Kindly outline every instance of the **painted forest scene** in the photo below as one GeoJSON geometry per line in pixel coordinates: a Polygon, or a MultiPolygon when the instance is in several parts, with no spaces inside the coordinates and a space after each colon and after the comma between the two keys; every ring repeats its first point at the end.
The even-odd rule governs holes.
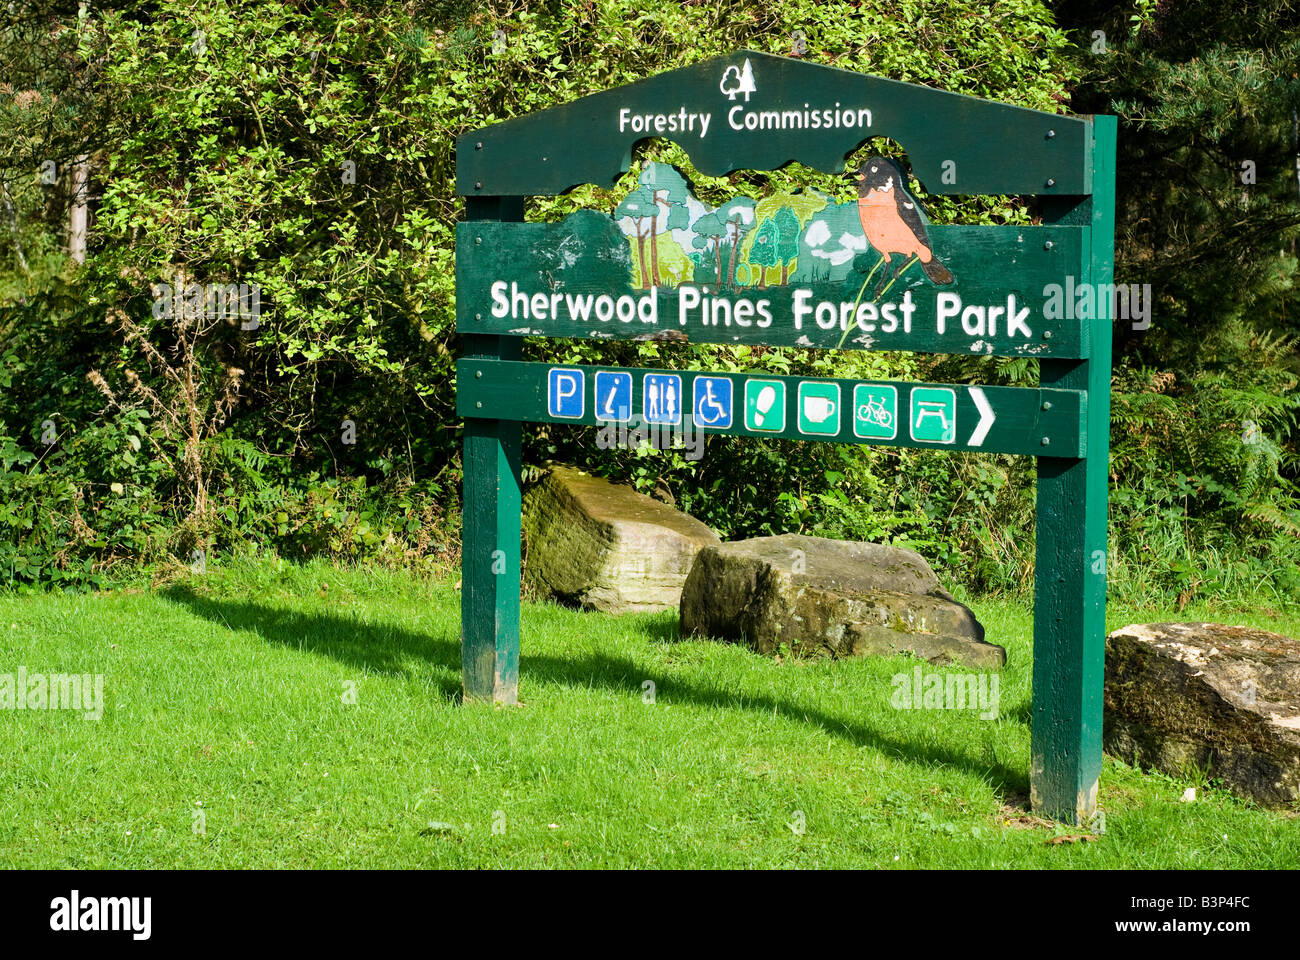
{"type": "Polygon", "coordinates": [[[791,283],[842,282],[853,272],[855,257],[868,251],[868,242],[860,224],[857,202],[840,203],[812,187],[793,193],[777,193],[757,201],[748,197],[736,197],[714,208],[695,197],[683,175],[667,163],[648,162],[638,179],[638,186],[616,206],[614,217],[631,246],[631,284],[639,289],[695,283],[721,290],[758,289],[791,283]]]}

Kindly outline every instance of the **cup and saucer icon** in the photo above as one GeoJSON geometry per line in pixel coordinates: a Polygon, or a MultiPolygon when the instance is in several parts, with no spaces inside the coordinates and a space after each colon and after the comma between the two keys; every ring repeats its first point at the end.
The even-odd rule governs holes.
{"type": "Polygon", "coordinates": [[[798,408],[799,416],[799,428],[801,433],[814,435],[835,436],[840,432],[840,409],[839,386],[833,383],[815,382],[800,383],[798,408]]]}

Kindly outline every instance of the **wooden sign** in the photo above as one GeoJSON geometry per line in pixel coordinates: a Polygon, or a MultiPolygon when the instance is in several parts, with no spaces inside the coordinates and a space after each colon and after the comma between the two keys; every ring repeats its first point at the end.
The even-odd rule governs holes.
{"type": "Polygon", "coordinates": [[[457,408],[465,419],[462,635],[464,698],[513,704],[519,678],[520,422],[686,429],[734,435],[1032,455],[1038,462],[1034,672],[1030,785],[1034,809],[1076,824],[1093,815],[1100,772],[1111,328],[1107,309],[1071,309],[1077,296],[1106,304],[1112,278],[1115,119],[1049,114],[743,50],[463,135],[457,142],[457,190],[467,198],[467,219],[457,229],[457,327],[465,341],[457,375],[457,408]],[[1038,358],[1039,388],[892,382],[520,362],[520,343],[528,336],[719,343],[853,350],[894,350],[1038,358]],[[555,223],[522,223],[524,195],[555,195],[585,182],[611,186],[629,168],[634,144],[651,136],[677,141],[703,174],[775,169],[793,160],[833,175],[864,141],[881,135],[902,143],[916,178],[934,194],[1033,194],[1044,198],[1045,224],[1035,227],[934,225],[909,187],[908,171],[891,159],[873,156],[848,173],[854,196],[844,199],[816,191],[704,203],[672,167],[651,163],[611,211],[581,211],[555,223]]]}
{"type": "Polygon", "coordinates": [[[1084,391],[848,380],[787,376],[541,364],[469,358],[458,363],[457,413],[464,417],[590,425],[626,423],[660,424],[698,431],[736,435],[1030,455],[1083,456],[1087,400],[1084,391]],[[757,421],[744,415],[757,407],[763,397],[770,397],[757,421]]]}
{"type": "Polygon", "coordinates": [[[781,57],[745,51],[712,59],[462,135],[457,142],[457,193],[464,196],[558,195],[586,182],[611,187],[629,167],[633,145],[651,136],[671,140],[685,148],[700,173],[717,177],[740,169],[775,170],[793,160],[828,174],[841,172],[845,158],[869,137],[888,136],[904,145],[914,173],[932,194],[1035,194],[1079,196],[1091,193],[1092,126],[1086,119],[1055,115],[781,57]]]}
{"type": "Polygon", "coordinates": [[[483,248],[457,262],[457,324],[464,332],[600,339],[637,339],[1042,357],[1084,357],[1084,320],[1059,308],[1048,294],[1080,259],[1083,227],[933,226],[907,188],[904,172],[891,160],[873,157],[860,168],[857,200],[840,203],[821,193],[779,194],[756,201],[741,196],[714,209],[695,198],[680,173],[664,164],[648,164],[638,185],[608,217],[584,210],[557,223],[459,223],[457,249],[483,248]]]}

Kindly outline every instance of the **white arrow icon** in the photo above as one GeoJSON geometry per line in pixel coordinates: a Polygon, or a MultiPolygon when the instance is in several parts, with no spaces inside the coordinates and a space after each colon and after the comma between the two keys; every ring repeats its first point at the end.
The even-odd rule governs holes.
{"type": "Polygon", "coordinates": [[[992,408],[987,399],[982,389],[975,387],[970,387],[969,392],[980,414],[980,420],[971,435],[968,442],[968,446],[981,446],[996,418],[992,408]]]}

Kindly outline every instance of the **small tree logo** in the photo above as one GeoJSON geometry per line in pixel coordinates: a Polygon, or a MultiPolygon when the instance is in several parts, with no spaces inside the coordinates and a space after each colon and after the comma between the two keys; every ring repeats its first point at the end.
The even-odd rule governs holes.
{"type": "Polygon", "coordinates": [[[727,67],[720,82],[719,88],[721,92],[727,95],[729,100],[735,100],[738,93],[744,93],[746,102],[750,101],[750,94],[756,91],[755,82],[751,64],[748,58],[744,61],[743,68],[732,65],[727,67]]]}

